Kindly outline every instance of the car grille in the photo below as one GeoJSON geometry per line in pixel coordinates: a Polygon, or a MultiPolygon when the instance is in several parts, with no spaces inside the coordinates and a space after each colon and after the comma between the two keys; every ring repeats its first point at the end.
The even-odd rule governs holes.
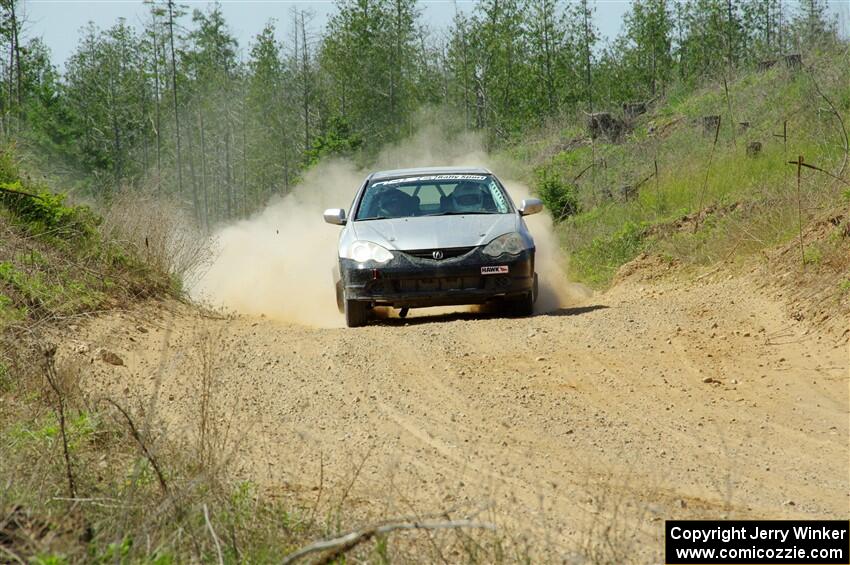
{"type": "Polygon", "coordinates": [[[505,290],[509,288],[512,282],[510,277],[502,276],[489,276],[485,277],[473,276],[464,276],[462,277],[408,278],[398,279],[381,279],[370,282],[367,286],[368,292],[374,295],[401,295],[442,291],[464,291],[489,289],[494,291],[505,290]]]}
{"type": "Polygon", "coordinates": [[[405,279],[394,281],[395,285],[396,291],[401,293],[412,292],[447,291],[473,290],[480,288],[482,282],[481,277],[445,277],[443,278],[421,279],[405,279]]]}
{"type": "Polygon", "coordinates": [[[452,248],[438,249],[440,248],[417,250],[412,250],[402,251],[406,254],[419,259],[429,259],[434,260],[433,254],[435,251],[439,251],[443,253],[442,260],[459,257],[466,254],[476,248],[474,247],[460,247],[456,248],[452,248]]]}

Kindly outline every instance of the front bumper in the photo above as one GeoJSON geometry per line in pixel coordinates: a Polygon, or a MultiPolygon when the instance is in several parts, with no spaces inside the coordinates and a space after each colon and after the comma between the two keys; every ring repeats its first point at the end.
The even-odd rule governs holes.
{"type": "Polygon", "coordinates": [[[359,263],[349,259],[340,259],[340,278],[345,299],[369,302],[376,306],[415,307],[479,304],[506,297],[520,296],[533,291],[534,273],[534,249],[526,250],[515,256],[505,255],[495,258],[483,254],[478,247],[458,257],[439,260],[420,258],[400,251],[392,251],[394,258],[385,264],[359,263]],[[482,267],[498,267],[507,267],[508,273],[482,274],[482,267]]]}

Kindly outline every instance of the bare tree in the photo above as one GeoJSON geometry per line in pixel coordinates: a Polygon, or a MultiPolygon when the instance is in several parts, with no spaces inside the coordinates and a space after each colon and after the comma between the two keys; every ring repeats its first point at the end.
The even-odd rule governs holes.
{"type": "Polygon", "coordinates": [[[178,187],[178,193],[182,195],[182,169],[181,152],[180,125],[178,101],[178,89],[177,80],[176,59],[174,41],[174,31],[175,7],[173,0],[167,0],[170,49],[173,100],[176,135],[176,152],[178,187]]]}

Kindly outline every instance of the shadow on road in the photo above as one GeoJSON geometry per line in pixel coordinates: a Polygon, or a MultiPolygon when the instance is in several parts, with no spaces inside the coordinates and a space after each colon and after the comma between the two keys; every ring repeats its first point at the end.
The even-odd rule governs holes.
{"type": "MultiPolygon", "coordinates": [[[[494,309],[491,311],[484,307],[477,311],[438,313],[429,315],[426,309],[419,310],[412,317],[400,318],[393,312],[387,311],[379,312],[378,317],[372,320],[369,325],[392,326],[410,326],[435,323],[443,323],[466,320],[484,320],[501,318],[508,319],[522,319],[501,314],[494,309]]],[[[561,308],[547,312],[535,314],[531,317],[538,317],[553,316],[553,317],[582,315],[597,310],[610,308],[605,305],[598,304],[571,308],[561,308]]]]}
{"type": "Polygon", "coordinates": [[[610,308],[607,305],[597,304],[596,305],[592,305],[570,308],[561,308],[545,313],[537,314],[541,316],[573,316],[580,315],[595,311],[597,310],[610,308]]]}
{"type": "Polygon", "coordinates": [[[497,318],[500,316],[496,313],[478,312],[457,312],[428,314],[426,309],[406,318],[400,318],[393,314],[393,317],[388,317],[386,314],[380,313],[377,318],[372,320],[369,325],[394,326],[410,326],[434,323],[443,323],[464,320],[480,320],[497,318]]]}

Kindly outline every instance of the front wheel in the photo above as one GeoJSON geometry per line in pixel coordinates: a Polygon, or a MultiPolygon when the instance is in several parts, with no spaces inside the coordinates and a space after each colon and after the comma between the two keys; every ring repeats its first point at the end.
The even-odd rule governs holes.
{"type": "Polygon", "coordinates": [[[367,323],[369,311],[368,304],[364,302],[345,299],[344,312],[347,327],[358,327],[363,326],[367,323]]]}
{"type": "Polygon", "coordinates": [[[530,291],[519,297],[508,299],[504,305],[504,312],[510,316],[523,317],[531,316],[533,313],[535,299],[536,297],[534,291],[530,291]]]}
{"type": "Polygon", "coordinates": [[[341,281],[337,281],[335,284],[335,291],[336,303],[338,307],[338,310],[341,314],[345,312],[344,297],[344,293],[341,281]]]}

